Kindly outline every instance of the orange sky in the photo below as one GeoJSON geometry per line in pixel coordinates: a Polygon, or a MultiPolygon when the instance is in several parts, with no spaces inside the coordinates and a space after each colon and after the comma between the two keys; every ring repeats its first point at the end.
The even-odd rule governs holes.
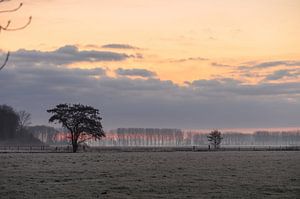
{"type": "MultiPolygon", "coordinates": [[[[37,0],[33,1],[27,0],[19,1],[2,2],[1,9],[15,8],[20,2],[24,2],[23,8],[17,12],[13,13],[1,14],[0,23],[4,24],[9,19],[13,20],[12,26],[17,26],[25,23],[28,16],[33,16],[32,24],[25,30],[14,32],[2,32],[0,38],[1,49],[13,51],[22,48],[46,51],[56,49],[67,44],[77,45],[82,49],[87,49],[86,45],[128,44],[141,49],[128,50],[114,49],[114,51],[121,52],[139,53],[143,55],[144,59],[131,59],[121,62],[116,62],[73,64],[73,67],[93,67],[104,66],[113,70],[120,67],[125,68],[143,68],[157,72],[159,79],[170,80],[182,84],[185,80],[208,79],[219,77],[227,77],[239,79],[251,83],[259,81],[259,78],[247,78],[240,75],[236,68],[246,62],[256,62],[286,60],[300,60],[300,0],[255,0],[251,1],[229,0],[225,1],[213,0],[166,0],[156,1],[134,0],[89,0],[88,2],[80,0],[37,0]],[[213,66],[212,62],[231,66],[229,67],[213,66]],[[196,59],[200,57],[206,60],[196,59]]],[[[263,76],[272,73],[274,69],[259,70],[263,76]]]]}
{"type": "Polygon", "coordinates": [[[91,104],[103,111],[105,128],[128,127],[171,127],[192,129],[217,128],[299,127],[300,117],[300,4],[300,0],[253,0],[249,1],[235,0],[121,0],[11,0],[0,3],[0,11],[16,8],[21,1],[25,5],[15,13],[0,13],[0,25],[4,25],[11,19],[11,28],[25,25],[29,16],[33,17],[32,23],[24,30],[11,32],[0,31],[0,64],[4,62],[5,51],[11,51],[11,56],[6,66],[0,73],[1,90],[0,95],[1,103],[10,105],[19,110],[26,110],[32,114],[33,124],[47,124],[49,116],[44,110],[60,102],[91,104]],[[110,48],[103,47],[109,44],[110,48]]]}

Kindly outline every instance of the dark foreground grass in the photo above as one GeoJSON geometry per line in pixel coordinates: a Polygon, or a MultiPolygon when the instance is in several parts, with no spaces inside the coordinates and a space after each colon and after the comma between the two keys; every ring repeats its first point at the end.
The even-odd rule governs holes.
{"type": "Polygon", "coordinates": [[[0,198],[109,198],[179,198],[288,198],[300,198],[300,151],[284,151],[272,152],[268,151],[240,152],[235,152],[126,152],[80,153],[76,154],[68,153],[52,153],[30,154],[15,153],[0,154],[0,198]]]}

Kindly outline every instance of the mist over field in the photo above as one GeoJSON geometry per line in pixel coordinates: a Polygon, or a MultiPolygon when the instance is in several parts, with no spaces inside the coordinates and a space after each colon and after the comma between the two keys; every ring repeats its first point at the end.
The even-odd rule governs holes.
{"type": "Polygon", "coordinates": [[[64,154],[0,154],[0,190],[1,198],[121,198],[212,198],[294,198],[298,198],[300,191],[300,175],[299,170],[300,156],[298,152],[223,152],[210,153],[204,152],[199,153],[191,152],[114,152],[92,153],[64,154]]]}
{"type": "MultiPolygon", "coordinates": [[[[88,145],[93,146],[127,146],[162,147],[199,146],[206,147],[210,144],[207,138],[210,131],[208,130],[192,130],[170,129],[148,128],[119,128],[115,130],[106,131],[106,136],[100,140],[91,140],[87,142],[88,145]]],[[[242,132],[232,130],[222,131],[223,136],[222,147],[231,146],[300,146],[300,134],[299,130],[290,129],[285,131],[276,129],[272,131],[264,130],[257,130],[252,133],[242,131],[242,132]]],[[[63,145],[68,143],[68,132],[50,127],[44,126],[34,126],[29,128],[29,132],[35,137],[41,141],[47,144],[63,145]]]]}

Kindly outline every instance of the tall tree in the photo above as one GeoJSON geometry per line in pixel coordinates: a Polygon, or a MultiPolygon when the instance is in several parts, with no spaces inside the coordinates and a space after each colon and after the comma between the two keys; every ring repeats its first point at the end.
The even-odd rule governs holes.
{"type": "MultiPolygon", "coordinates": [[[[5,25],[0,24],[0,34],[3,31],[15,31],[20,30],[26,28],[31,22],[32,18],[31,15],[28,19],[28,20],[23,26],[17,27],[12,27],[11,24],[11,20],[8,20],[5,25]]],[[[0,14],[7,13],[15,12],[19,10],[23,5],[23,3],[20,3],[19,6],[15,7],[16,8],[0,10],[0,14]]],[[[0,66],[0,70],[4,68],[8,61],[10,55],[10,51],[9,53],[8,51],[5,57],[4,61],[0,66]]],[[[9,0],[0,0],[0,4],[6,2],[11,1],[9,0]]]]}
{"type": "Polygon", "coordinates": [[[31,124],[31,117],[30,113],[29,113],[25,111],[20,111],[18,112],[19,120],[19,129],[21,132],[27,127],[31,124]]]}
{"type": "Polygon", "coordinates": [[[5,105],[0,105],[0,140],[12,139],[15,137],[18,126],[18,123],[19,119],[18,115],[14,110],[12,107],[5,105]]]}
{"type": "Polygon", "coordinates": [[[85,142],[85,141],[93,138],[96,139],[100,139],[105,136],[101,122],[102,118],[99,115],[99,110],[94,108],[90,106],[86,106],[81,104],[58,104],[55,108],[47,110],[47,112],[52,114],[48,122],[57,122],[61,124],[65,128],[69,131],[70,135],[71,143],[73,148],[73,152],[77,151],[79,144],[85,142]]]}
{"type": "Polygon", "coordinates": [[[207,135],[208,140],[210,143],[214,148],[215,149],[219,149],[220,147],[221,142],[223,138],[221,132],[217,130],[213,130],[212,132],[211,130],[211,134],[210,132],[208,136],[207,135]]]}

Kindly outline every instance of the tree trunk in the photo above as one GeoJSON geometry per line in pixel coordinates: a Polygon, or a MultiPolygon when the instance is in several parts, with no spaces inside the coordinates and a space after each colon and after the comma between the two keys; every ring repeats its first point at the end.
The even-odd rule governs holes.
{"type": "Polygon", "coordinates": [[[74,153],[76,153],[78,148],[78,143],[76,142],[72,142],[73,152],[74,153]]]}

